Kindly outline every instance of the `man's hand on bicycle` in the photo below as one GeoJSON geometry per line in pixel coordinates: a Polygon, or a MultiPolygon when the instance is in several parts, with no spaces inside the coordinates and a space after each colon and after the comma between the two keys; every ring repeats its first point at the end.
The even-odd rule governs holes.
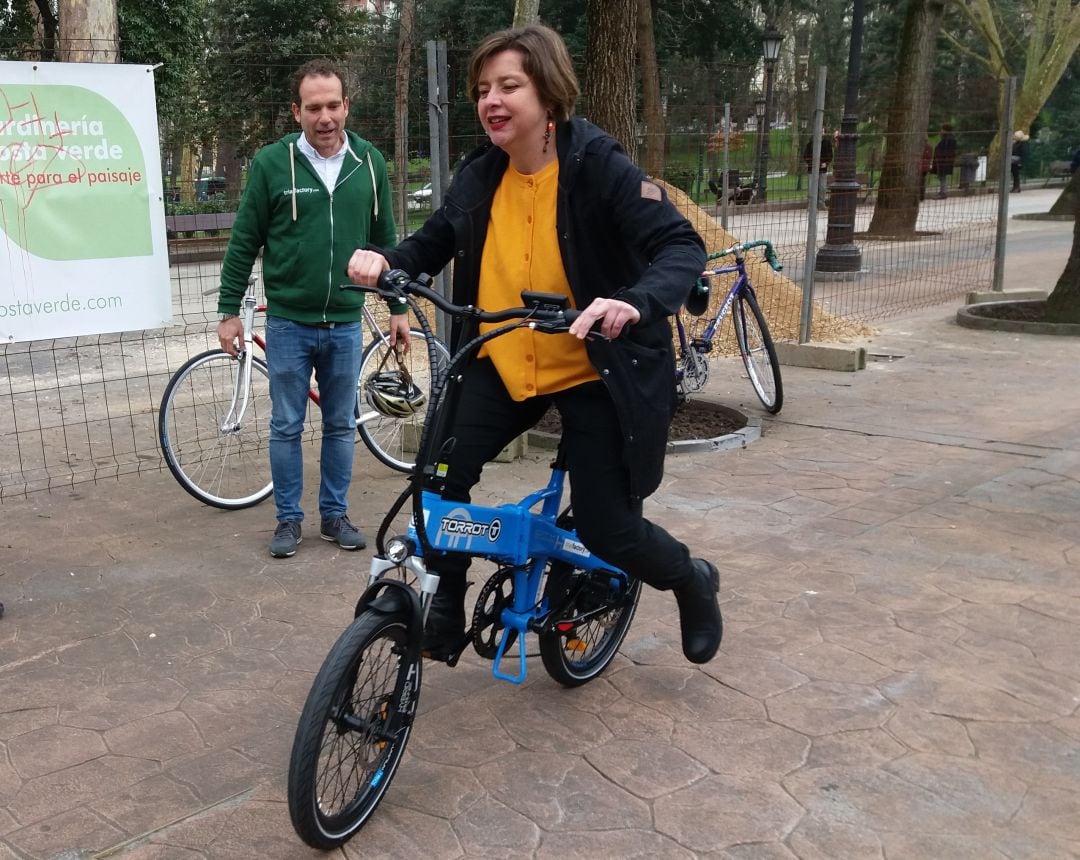
{"type": "Polygon", "coordinates": [[[616,299],[596,298],[587,306],[569,328],[569,333],[580,339],[585,339],[596,322],[600,322],[599,332],[606,338],[613,339],[619,336],[626,325],[636,324],[640,319],[640,313],[633,305],[616,299]]]}
{"type": "Polygon", "coordinates": [[[244,329],[242,320],[238,316],[220,321],[217,332],[221,349],[233,357],[238,357],[240,345],[243,341],[244,329]]]}

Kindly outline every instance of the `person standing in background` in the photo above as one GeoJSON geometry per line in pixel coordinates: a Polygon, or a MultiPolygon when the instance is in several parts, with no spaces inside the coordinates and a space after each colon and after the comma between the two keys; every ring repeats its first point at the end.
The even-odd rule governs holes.
{"type": "Polygon", "coordinates": [[[933,163],[933,147],[928,137],[924,143],[920,159],[920,201],[926,200],[926,184],[928,175],[931,170],[933,163]]]}
{"type": "MultiPolygon", "coordinates": [[[[832,142],[824,133],[821,139],[820,158],[818,170],[821,175],[819,180],[817,202],[818,209],[826,209],[826,196],[827,186],[826,175],[833,158],[833,149],[832,142]]],[[[813,138],[807,141],[803,151],[803,159],[808,175],[811,173],[813,156],[813,138]]]]}
{"type": "Polygon", "coordinates": [[[1021,192],[1020,178],[1024,163],[1026,160],[1028,135],[1021,130],[1015,130],[1013,137],[1010,168],[1012,179],[1012,185],[1011,192],[1016,193],[1021,192]]]}
{"type": "MultiPolygon", "coordinates": [[[[244,326],[237,315],[249,276],[260,250],[267,307],[266,335],[271,404],[269,455],[278,523],[269,547],[271,557],[284,558],[294,555],[301,540],[303,469],[302,438],[313,371],[318,386],[322,419],[319,502],[322,538],[350,551],[363,548],[367,541],[346,515],[356,437],[355,405],[362,350],[362,293],[340,290],[353,249],[372,243],[388,247],[397,241],[385,160],[372,144],[344,128],[349,106],[343,73],[324,58],[302,65],[293,76],[292,113],[301,129],[261,149],[254,157],[222,266],[218,311],[223,315],[217,331],[222,350],[237,356],[244,326]]],[[[408,345],[407,305],[391,307],[390,340],[408,345]]]]}
{"type": "Polygon", "coordinates": [[[939,192],[936,199],[946,199],[948,195],[947,189],[948,179],[955,167],[957,148],[957,141],[954,135],[950,124],[943,124],[938,142],[933,151],[933,157],[932,172],[937,176],[939,183],[939,192]]]}

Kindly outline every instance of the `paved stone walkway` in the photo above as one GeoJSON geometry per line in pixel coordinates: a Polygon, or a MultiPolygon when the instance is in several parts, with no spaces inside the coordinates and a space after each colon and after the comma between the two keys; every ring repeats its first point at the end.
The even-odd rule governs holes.
{"type": "MultiPolygon", "coordinates": [[[[673,457],[648,513],[720,566],[727,629],[720,655],[702,668],[681,658],[675,603],[669,594],[646,593],[622,653],[601,680],[567,691],[548,679],[537,659],[523,687],[491,679],[490,665],[470,653],[455,670],[427,663],[418,722],[403,765],[374,819],[337,857],[962,858],[1066,858],[1080,855],[1080,341],[959,329],[950,306],[888,323],[869,351],[902,358],[874,361],[856,375],[785,367],[786,406],[747,449],[673,457]]],[[[0,858],[300,858],[317,856],[293,836],[285,803],[285,774],[295,722],[314,673],[362,590],[368,554],[341,552],[310,531],[293,560],[269,559],[272,507],[227,513],[198,506],[163,473],[6,502],[0,508],[0,597],[8,609],[0,624],[0,858]]],[[[365,459],[353,492],[354,518],[370,531],[401,479],[365,459]]],[[[483,491],[495,498],[520,497],[546,477],[540,457],[490,467],[483,491]]],[[[716,382],[715,396],[754,411],[746,381],[716,382]]]]}

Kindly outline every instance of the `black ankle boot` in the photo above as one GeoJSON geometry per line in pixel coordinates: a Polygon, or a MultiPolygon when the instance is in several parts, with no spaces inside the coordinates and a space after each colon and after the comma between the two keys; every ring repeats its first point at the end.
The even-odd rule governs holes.
{"type": "Polygon", "coordinates": [[[673,590],[679,607],[683,653],[690,662],[698,664],[709,662],[716,653],[722,640],[723,625],[717,598],[719,587],[719,574],[715,566],[703,559],[693,559],[692,564],[692,577],[686,584],[673,590]]]}
{"type": "Polygon", "coordinates": [[[453,652],[459,648],[465,636],[466,620],[464,602],[467,585],[464,581],[456,582],[448,577],[443,577],[429,607],[421,650],[433,659],[445,661],[453,652]]]}

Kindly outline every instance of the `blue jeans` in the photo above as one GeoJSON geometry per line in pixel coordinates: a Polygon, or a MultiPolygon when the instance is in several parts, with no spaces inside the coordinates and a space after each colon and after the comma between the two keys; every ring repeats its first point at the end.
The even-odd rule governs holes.
{"type": "Polygon", "coordinates": [[[355,413],[356,393],[362,354],[362,325],[360,321],[336,324],[333,328],[321,328],[271,316],[266,323],[266,350],[272,406],[270,426],[269,453],[278,521],[302,521],[304,517],[300,504],[303,487],[303,456],[301,439],[305,423],[311,375],[314,370],[322,414],[319,507],[322,518],[342,517],[347,511],[347,495],[351,480],[356,434],[355,413]]]}

